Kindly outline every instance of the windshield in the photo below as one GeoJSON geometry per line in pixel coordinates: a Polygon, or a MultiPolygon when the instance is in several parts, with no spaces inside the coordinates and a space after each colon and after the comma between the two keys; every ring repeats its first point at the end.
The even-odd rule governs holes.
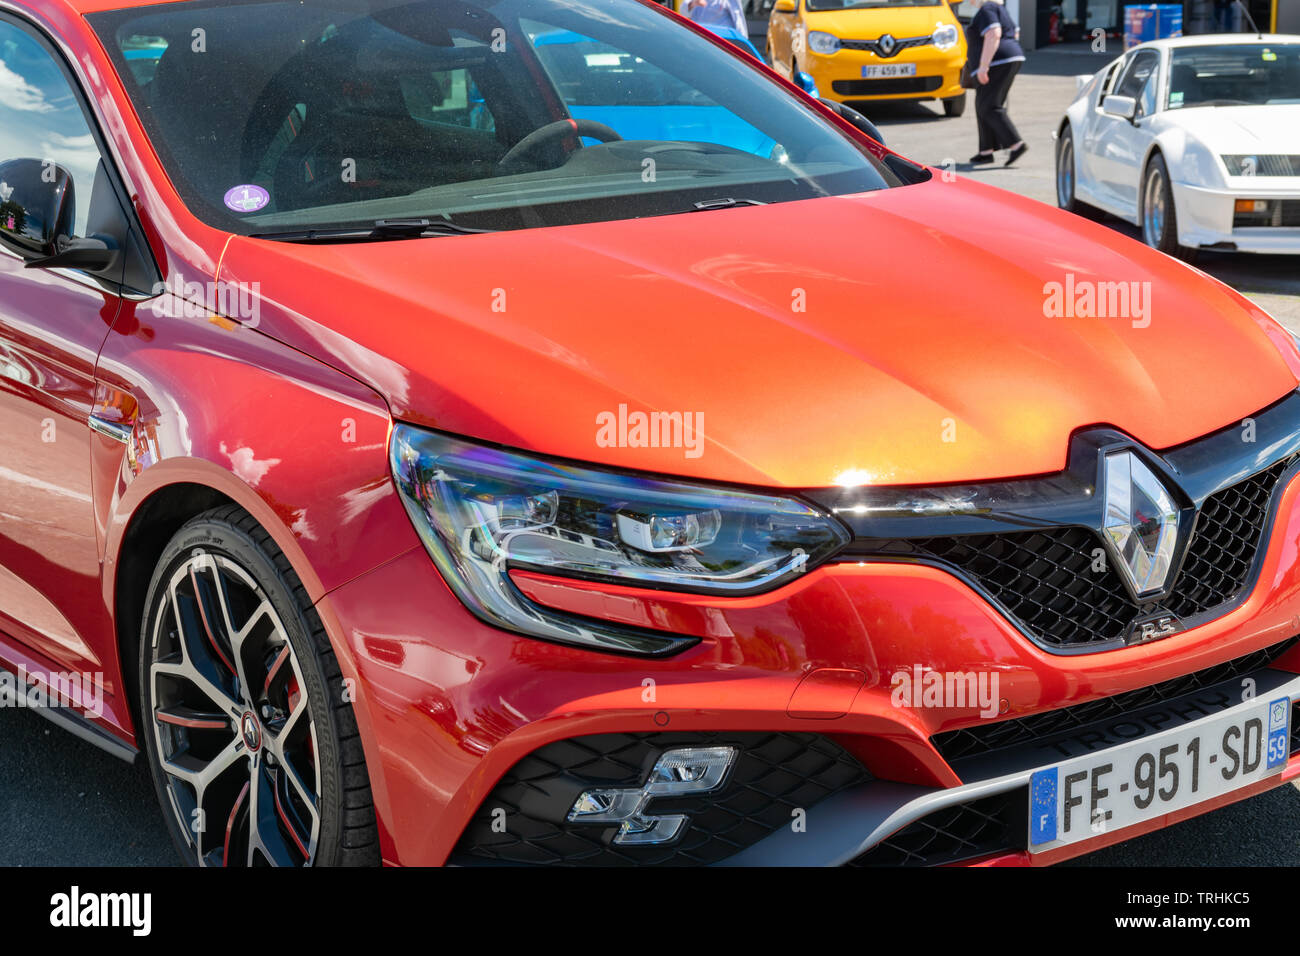
{"type": "Polygon", "coordinates": [[[656,8],[627,0],[297,0],[171,3],[92,16],[173,182],[196,214],[214,226],[247,235],[360,226],[382,220],[445,217],[470,228],[505,229],[661,215],[723,200],[768,203],[881,189],[900,182],[883,164],[746,60],[698,36],[656,8]]]}
{"type": "Polygon", "coordinates": [[[1300,103],[1300,44],[1242,44],[1226,46],[1175,48],[1171,53],[1168,109],[1176,109],[1203,106],[1222,106],[1300,103]]]}

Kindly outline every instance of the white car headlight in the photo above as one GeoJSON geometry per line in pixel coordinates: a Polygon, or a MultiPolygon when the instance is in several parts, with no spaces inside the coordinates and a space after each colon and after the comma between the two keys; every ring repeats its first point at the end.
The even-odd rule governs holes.
{"type": "Polygon", "coordinates": [[[852,536],[835,518],[799,499],[622,474],[536,458],[402,424],[394,427],[390,451],[391,469],[401,498],[426,549],[451,589],[474,614],[497,627],[560,642],[649,655],[668,653],[693,643],[695,639],[664,633],[638,631],[553,613],[529,601],[509,577],[513,569],[641,587],[741,596],[785,584],[837,552],[852,536]]]}
{"type": "Polygon", "coordinates": [[[841,42],[839,38],[831,34],[820,31],[810,31],[807,36],[808,47],[812,52],[822,55],[830,55],[841,49],[841,42]]]}
{"type": "Polygon", "coordinates": [[[947,50],[957,45],[960,35],[956,26],[951,24],[937,24],[932,37],[933,45],[941,50],[947,50]]]}

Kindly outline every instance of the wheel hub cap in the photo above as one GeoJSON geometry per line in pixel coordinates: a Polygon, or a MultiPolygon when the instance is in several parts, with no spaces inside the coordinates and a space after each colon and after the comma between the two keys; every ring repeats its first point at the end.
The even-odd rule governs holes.
{"type": "Polygon", "coordinates": [[[259,751],[262,743],[262,735],[260,725],[252,711],[246,711],[243,715],[240,722],[240,730],[245,744],[251,754],[259,751]]]}

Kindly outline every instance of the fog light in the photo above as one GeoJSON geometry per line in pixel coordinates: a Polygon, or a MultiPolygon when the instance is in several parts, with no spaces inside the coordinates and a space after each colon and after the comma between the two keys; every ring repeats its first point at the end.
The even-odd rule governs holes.
{"type": "Polygon", "coordinates": [[[715,791],[722,786],[737,754],[735,747],[678,748],[664,752],[653,767],[645,784],[639,788],[617,789],[608,788],[588,790],[579,795],[566,818],[571,823],[620,824],[612,843],[622,845],[656,845],[670,842],[679,836],[689,822],[685,814],[653,816],[645,812],[647,804],[656,797],[697,795],[715,791]]]}

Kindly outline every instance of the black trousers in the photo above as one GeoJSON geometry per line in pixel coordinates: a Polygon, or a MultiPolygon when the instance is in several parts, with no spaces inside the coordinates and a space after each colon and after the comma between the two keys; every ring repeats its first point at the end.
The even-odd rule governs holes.
{"type": "Polygon", "coordinates": [[[1006,105],[1011,86],[1022,65],[1022,60],[990,67],[989,82],[976,87],[975,103],[979,135],[979,150],[983,152],[1009,148],[1021,141],[1021,137],[1010,118],[1006,105]]]}

